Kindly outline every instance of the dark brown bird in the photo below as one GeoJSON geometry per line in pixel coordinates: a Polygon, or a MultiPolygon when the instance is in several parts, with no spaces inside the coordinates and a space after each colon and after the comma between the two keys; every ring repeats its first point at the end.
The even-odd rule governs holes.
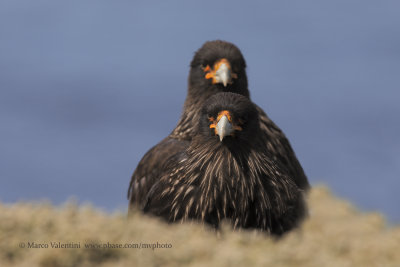
{"type": "Polygon", "coordinates": [[[264,134],[260,127],[259,114],[256,106],[246,97],[233,93],[218,93],[206,101],[201,111],[199,119],[195,124],[191,143],[187,143],[186,148],[172,154],[167,159],[161,174],[149,191],[143,211],[163,218],[170,222],[185,221],[193,219],[208,223],[217,228],[223,219],[229,220],[235,228],[255,228],[267,231],[273,234],[280,235],[296,226],[304,216],[306,210],[303,198],[303,190],[297,186],[295,180],[279,162],[274,161],[272,156],[265,146],[264,134]]]}
{"type": "MultiPolygon", "coordinates": [[[[193,138],[195,131],[195,124],[199,121],[202,107],[209,97],[220,92],[234,92],[249,98],[245,61],[239,49],[233,44],[220,40],[207,42],[196,52],[191,64],[188,85],[188,91],[181,117],[176,127],[171,134],[147,152],[139,163],[132,177],[128,192],[130,208],[135,207],[143,208],[150,188],[159,180],[166,164],[166,160],[170,154],[175,154],[185,149],[193,138]]],[[[309,184],[303,170],[283,132],[274,124],[260,108],[256,106],[258,112],[261,132],[261,137],[264,141],[263,149],[267,150],[272,160],[276,161],[288,170],[288,174],[292,177],[298,187],[305,190],[309,188],[309,184]]]]}

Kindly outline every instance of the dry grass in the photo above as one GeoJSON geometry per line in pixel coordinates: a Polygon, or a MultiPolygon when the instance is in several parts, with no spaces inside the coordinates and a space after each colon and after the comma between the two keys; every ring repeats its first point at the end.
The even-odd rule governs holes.
{"type": "Polygon", "coordinates": [[[154,219],[138,214],[128,221],[124,213],[110,215],[87,206],[79,207],[70,203],[60,207],[55,207],[45,203],[39,204],[21,203],[10,205],[0,204],[0,266],[143,266],[328,266],[400,266],[400,227],[387,227],[384,220],[380,214],[372,213],[365,214],[358,212],[350,203],[334,198],[326,188],[318,187],[313,189],[309,197],[310,215],[301,228],[287,235],[282,239],[277,241],[262,233],[251,231],[232,232],[229,226],[224,225],[220,235],[200,225],[193,224],[175,225],[167,225],[154,219]],[[108,242],[114,244],[133,244],[148,243],[171,244],[173,248],[118,248],[114,249],[102,248],[85,248],[85,244],[103,244],[108,242]],[[80,248],[51,248],[50,242],[80,243],[80,248]],[[29,242],[48,244],[49,248],[27,248],[29,242]],[[19,248],[21,242],[25,244],[25,248],[19,248]]]}

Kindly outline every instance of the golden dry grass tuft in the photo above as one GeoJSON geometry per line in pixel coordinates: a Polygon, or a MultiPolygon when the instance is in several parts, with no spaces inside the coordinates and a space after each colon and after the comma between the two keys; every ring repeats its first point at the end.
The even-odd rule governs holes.
{"type": "Polygon", "coordinates": [[[110,215],[88,206],[80,206],[69,203],[61,207],[55,207],[49,204],[20,203],[9,205],[0,204],[0,266],[39,266],[43,267],[64,266],[231,266],[400,266],[400,226],[388,227],[380,213],[361,213],[349,203],[334,197],[325,187],[316,187],[311,192],[309,198],[310,216],[299,229],[290,233],[280,240],[275,240],[267,235],[256,231],[241,231],[233,232],[228,225],[223,225],[219,235],[203,226],[194,223],[167,225],[155,219],[138,214],[128,221],[125,214],[119,213],[110,215]],[[79,244],[80,248],[52,248],[52,242],[67,244],[79,244]],[[118,244],[132,246],[131,248],[104,248],[108,243],[110,247],[118,244]],[[41,245],[49,247],[36,248],[41,245]],[[145,247],[149,243],[150,248],[145,247]]]}

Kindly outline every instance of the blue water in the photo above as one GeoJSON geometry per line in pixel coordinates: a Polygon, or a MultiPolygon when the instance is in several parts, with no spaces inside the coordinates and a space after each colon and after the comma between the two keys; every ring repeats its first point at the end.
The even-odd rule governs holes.
{"type": "Polygon", "coordinates": [[[215,2],[211,1],[164,1],[156,5],[143,1],[49,1],[7,0],[0,4],[0,200],[7,202],[22,200],[50,199],[53,203],[61,203],[73,195],[83,202],[91,202],[108,210],[127,207],[126,193],[132,172],[144,153],[172,130],[178,120],[185,97],[189,64],[194,53],[206,40],[221,39],[233,42],[242,50],[247,62],[251,96],[285,132],[292,144],[312,184],[327,184],[335,194],[350,200],[363,210],[384,212],[390,222],[400,223],[400,166],[400,21],[398,1],[306,1],[286,3],[282,1],[255,1],[246,4],[242,1],[215,2]]]}

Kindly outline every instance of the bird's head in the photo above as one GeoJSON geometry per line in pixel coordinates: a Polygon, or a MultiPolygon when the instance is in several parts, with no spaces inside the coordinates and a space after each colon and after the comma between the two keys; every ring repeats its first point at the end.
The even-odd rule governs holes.
{"type": "Polygon", "coordinates": [[[212,138],[217,138],[221,142],[231,140],[252,140],[257,136],[259,129],[259,122],[257,110],[255,106],[247,97],[234,93],[225,92],[223,93],[218,93],[210,97],[203,106],[200,127],[202,134],[212,138]]]}
{"type": "Polygon", "coordinates": [[[247,87],[246,64],[241,52],[236,46],[228,42],[217,40],[207,42],[197,51],[191,63],[191,69],[189,77],[189,90],[196,91],[188,93],[196,93],[204,95],[210,95],[219,92],[235,92],[249,97],[249,93],[247,87]]]}

